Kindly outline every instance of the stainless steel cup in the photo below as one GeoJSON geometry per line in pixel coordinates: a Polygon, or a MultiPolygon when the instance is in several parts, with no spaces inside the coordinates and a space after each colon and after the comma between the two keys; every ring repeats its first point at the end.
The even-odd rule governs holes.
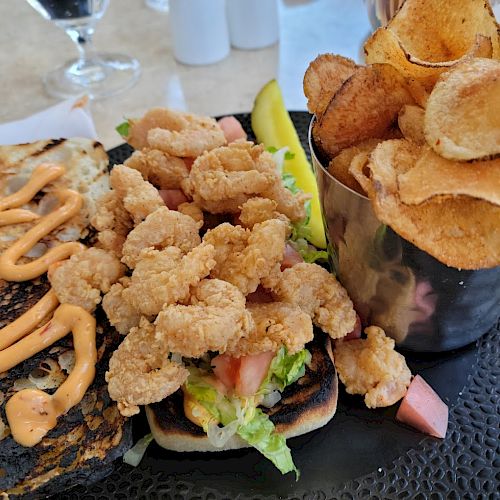
{"type": "Polygon", "coordinates": [[[448,267],[407,241],[377,219],[372,209],[369,199],[348,188],[333,177],[319,161],[312,139],[312,121],[309,130],[309,143],[313,165],[318,183],[320,200],[328,238],[331,263],[340,281],[347,290],[364,325],[373,324],[380,326],[394,339],[399,347],[414,351],[439,352],[461,347],[477,339],[495,325],[500,315],[500,267],[470,271],[448,267]]]}

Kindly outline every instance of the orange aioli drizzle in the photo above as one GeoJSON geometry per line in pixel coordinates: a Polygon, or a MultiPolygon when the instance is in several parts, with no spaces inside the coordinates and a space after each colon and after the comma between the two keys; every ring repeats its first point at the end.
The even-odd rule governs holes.
{"type": "MultiPolygon", "coordinates": [[[[31,333],[30,331],[59,304],[55,292],[51,289],[30,309],[13,322],[0,330],[0,373],[4,372],[46,348],[72,331],[76,360],[75,366],[66,380],[52,396],[38,389],[24,389],[13,395],[6,405],[6,415],[14,439],[23,446],[34,446],[56,425],[57,419],[80,401],[94,378],[97,356],[95,336],[95,318],[82,308],[68,304],[62,304],[55,311],[52,320],[31,333]]],[[[67,188],[54,193],[63,204],[54,211],[41,218],[38,214],[18,208],[32,199],[35,194],[46,185],[64,174],[65,169],[62,165],[46,163],[36,168],[27,184],[17,192],[0,200],[0,226],[40,219],[38,223],[0,256],[0,278],[11,281],[23,281],[35,278],[46,272],[51,265],[85,249],[85,245],[75,242],[64,243],[48,251],[41,257],[27,264],[17,265],[17,261],[43,237],[78,213],[82,207],[83,201],[80,194],[67,188]]]]}
{"type": "Polygon", "coordinates": [[[95,336],[95,318],[81,307],[68,304],[61,304],[55,312],[52,320],[45,325],[7,349],[0,353],[0,372],[8,369],[26,357],[42,350],[49,345],[72,331],[76,359],[75,366],[66,380],[52,396],[39,389],[23,389],[12,396],[6,405],[6,414],[14,441],[24,446],[33,446],[40,442],[47,433],[56,426],[57,419],[79,402],[94,379],[97,354],[95,336]]]}
{"type": "Polygon", "coordinates": [[[45,317],[60,304],[54,291],[50,289],[35,305],[14,321],[0,330],[0,356],[2,355],[1,351],[10,346],[33,330],[45,317]]]}

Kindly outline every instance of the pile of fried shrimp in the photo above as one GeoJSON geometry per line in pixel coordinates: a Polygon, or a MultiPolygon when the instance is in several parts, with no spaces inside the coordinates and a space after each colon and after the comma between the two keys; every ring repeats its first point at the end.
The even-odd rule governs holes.
{"type": "MultiPolygon", "coordinates": [[[[241,127],[190,114],[155,107],[138,120],[131,120],[127,139],[136,150],[124,164],[114,166],[110,174],[111,190],[98,201],[97,211],[91,222],[97,232],[96,245],[49,269],[49,280],[60,302],[78,305],[92,312],[100,303],[110,322],[125,338],[111,358],[106,378],[110,395],[123,415],[130,416],[139,412],[139,406],[160,401],[180,388],[190,374],[181,359],[200,357],[211,350],[237,357],[267,351],[277,352],[284,345],[289,353],[299,352],[313,337],[313,324],[335,339],[341,339],[354,329],[356,314],[347,293],[334,276],[321,266],[289,258],[291,248],[288,243],[293,223],[305,220],[307,194],[294,194],[284,186],[273,156],[262,146],[248,141],[241,127]]],[[[382,373],[379,378],[387,378],[388,392],[402,392],[409,383],[409,375],[382,373]]],[[[397,355],[391,345],[386,350],[387,355],[397,355]]]]}

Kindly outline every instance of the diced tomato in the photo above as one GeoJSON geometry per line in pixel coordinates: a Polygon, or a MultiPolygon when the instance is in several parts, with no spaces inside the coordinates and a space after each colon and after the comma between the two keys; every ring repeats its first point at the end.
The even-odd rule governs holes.
{"type": "Polygon", "coordinates": [[[235,387],[235,392],[241,396],[251,396],[255,394],[259,388],[268,373],[269,367],[274,356],[274,352],[265,352],[257,354],[244,356],[240,358],[240,367],[235,387]]]}
{"type": "Polygon", "coordinates": [[[403,399],[396,415],[396,419],[407,424],[424,433],[440,438],[445,438],[448,425],[448,407],[425,381],[425,380],[417,374],[413,379],[406,394],[403,399]]]}
{"type": "Polygon", "coordinates": [[[290,244],[287,244],[285,248],[285,255],[283,260],[281,264],[281,269],[282,271],[288,268],[292,267],[296,264],[303,262],[303,259],[300,253],[295,250],[290,244]]]}
{"type": "Polygon", "coordinates": [[[356,314],[356,321],[353,330],[346,335],[346,336],[341,339],[344,340],[350,340],[357,339],[361,337],[362,327],[361,321],[359,316],[360,315],[356,314]]]}
{"type": "Polygon", "coordinates": [[[226,116],[217,121],[219,125],[223,131],[227,142],[230,143],[235,141],[239,139],[246,139],[247,135],[240,123],[234,116],[226,116]]]}
{"type": "Polygon", "coordinates": [[[225,354],[220,354],[212,359],[211,363],[215,376],[225,385],[228,390],[233,390],[236,384],[237,375],[240,367],[240,358],[236,358],[225,354]]]}
{"type": "Polygon", "coordinates": [[[187,157],[183,158],[185,164],[188,170],[190,171],[193,164],[196,158],[190,157],[187,157]]]}
{"type": "Polygon", "coordinates": [[[167,189],[165,190],[159,190],[159,193],[167,207],[172,210],[177,210],[179,205],[185,202],[189,201],[189,200],[180,189],[167,189]]]}
{"type": "Polygon", "coordinates": [[[259,285],[255,292],[249,294],[246,298],[247,302],[256,303],[266,303],[273,302],[273,296],[270,292],[259,285]]]}
{"type": "Polygon", "coordinates": [[[219,355],[212,359],[212,365],[215,376],[221,381],[228,390],[234,390],[235,393],[241,396],[253,396],[259,388],[268,373],[269,367],[274,356],[274,352],[265,352],[257,354],[238,357],[233,357],[226,354],[219,355]]]}

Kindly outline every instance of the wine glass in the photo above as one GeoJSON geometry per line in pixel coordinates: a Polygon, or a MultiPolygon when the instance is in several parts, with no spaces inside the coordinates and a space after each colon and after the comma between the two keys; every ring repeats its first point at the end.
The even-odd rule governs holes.
{"type": "Polygon", "coordinates": [[[30,5],[46,19],[52,21],[66,32],[78,48],[79,57],[49,72],[43,79],[46,91],[51,95],[64,98],[80,95],[86,93],[92,98],[101,98],[115,94],[133,85],[137,80],[140,74],[140,66],[137,60],[129,56],[118,54],[104,54],[95,52],[92,43],[95,26],[104,14],[109,4],[109,0],[27,0],[30,5]]]}

